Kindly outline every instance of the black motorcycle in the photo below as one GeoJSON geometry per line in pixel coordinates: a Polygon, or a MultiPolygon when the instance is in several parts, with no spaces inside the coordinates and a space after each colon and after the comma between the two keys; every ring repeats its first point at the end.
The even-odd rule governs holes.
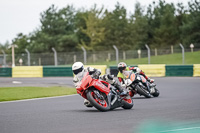
{"type": "Polygon", "coordinates": [[[150,83],[141,75],[133,73],[135,72],[130,71],[126,71],[122,73],[125,75],[125,83],[126,87],[130,92],[131,90],[133,94],[134,93],[145,96],[147,98],[151,98],[152,96],[154,97],[158,97],[160,93],[156,87],[156,84],[154,83],[150,83]]]}

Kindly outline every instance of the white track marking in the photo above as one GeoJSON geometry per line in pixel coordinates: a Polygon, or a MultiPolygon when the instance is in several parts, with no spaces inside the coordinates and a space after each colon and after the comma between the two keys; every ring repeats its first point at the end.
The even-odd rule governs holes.
{"type": "Polygon", "coordinates": [[[21,84],[23,82],[17,81],[12,81],[13,84],[21,84]]]}
{"type": "Polygon", "coordinates": [[[200,129],[200,127],[190,127],[192,128],[188,128],[176,129],[172,130],[160,131],[160,133],[169,132],[181,131],[186,130],[199,129],[200,129]]]}
{"type": "Polygon", "coordinates": [[[38,98],[26,99],[22,100],[18,100],[10,101],[0,102],[0,104],[5,103],[9,103],[22,102],[28,101],[41,100],[48,99],[59,98],[72,96],[79,95],[77,94],[74,94],[70,95],[58,96],[50,97],[38,98]]]}

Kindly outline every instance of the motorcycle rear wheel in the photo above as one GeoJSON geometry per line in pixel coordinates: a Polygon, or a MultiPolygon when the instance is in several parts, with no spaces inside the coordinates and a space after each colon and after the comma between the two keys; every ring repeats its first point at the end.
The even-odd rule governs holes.
{"type": "MultiPolygon", "coordinates": [[[[107,99],[106,100],[104,96],[104,100],[102,100],[96,97],[98,96],[95,96],[94,89],[90,89],[87,93],[86,96],[87,94],[87,99],[89,100],[92,105],[100,111],[104,111],[102,112],[107,111],[110,109],[110,108],[108,104],[107,99]]],[[[98,91],[97,89],[96,91],[98,91]]]]}
{"type": "Polygon", "coordinates": [[[132,108],[134,104],[133,105],[133,101],[130,96],[128,99],[123,99],[123,102],[124,106],[123,104],[122,108],[127,109],[131,109],[132,108]]]}

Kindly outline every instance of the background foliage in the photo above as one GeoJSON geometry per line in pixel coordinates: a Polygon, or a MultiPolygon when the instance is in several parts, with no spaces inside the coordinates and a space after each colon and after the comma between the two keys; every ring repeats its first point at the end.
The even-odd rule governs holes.
{"type": "Polygon", "coordinates": [[[0,44],[1,48],[8,52],[7,47],[12,44],[18,45],[17,53],[24,52],[24,49],[28,49],[32,53],[51,52],[53,46],[58,52],[75,51],[80,51],[80,46],[84,46],[87,50],[94,51],[100,51],[112,49],[115,44],[120,50],[145,49],[144,44],[148,44],[152,48],[168,48],[172,45],[176,45],[180,43],[188,47],[192,42],[196,47],[200,47],[200,2],[196,0],[189,2],[187,6],[184,6],[181,2],[176,5],[172,3],[167,3],[163,0],[149,4],[145,9],[140,3],[136,3],[133,13],[127,13],[127,10],[117,2],[114,11],[109,11],[102,6],[99,10],[95,5],[90,9],[76,9],[72,6],[68,6],[64,8],[59,9],[53,5],[51,6],[40,14],[40,19],[41,25],[34,31],[26,35],[20,33],[15,37],[11,43],[7,42],[6,44],[0,44]]]}

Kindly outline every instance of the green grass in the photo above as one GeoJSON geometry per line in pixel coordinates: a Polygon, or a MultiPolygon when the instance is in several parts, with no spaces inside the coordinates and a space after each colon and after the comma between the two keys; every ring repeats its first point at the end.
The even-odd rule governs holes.
{"type": "MultiPolygon", "coordinates": [[[[161,55],[155,56],[151,56],[150,63],[153,64],[169,64],[182,65],[182,54],[180,53],[174,53],[176,54],[161,55]]],[[[196,51],[198,52],[185,52],[185,65],[190,64],[200,64],[200,51],[196,51]]],[[[129,65],[147,64],[148,64],[148,58],[139,58],[141,59],[136,59],[120,60],[121,61],[125,62],[129,65]]],[[[117,65],[116,62],[117,61],[106,62],[107,61],[103,62],[98,62],[93,64],[98,65],[109,65],[107,66],[117,65]]],[[[94,63],[89,63],[87,64],[91,65],[94,63]]]]}
{"type": "Polygon", "coordinates": [[[5,101],[18,100],[27,99],[36,98],[47,97],[58,96],[65,95],[76,94],[76,90],[75,88],[61,87],[0,87],[0,101],[5,101]]]}

